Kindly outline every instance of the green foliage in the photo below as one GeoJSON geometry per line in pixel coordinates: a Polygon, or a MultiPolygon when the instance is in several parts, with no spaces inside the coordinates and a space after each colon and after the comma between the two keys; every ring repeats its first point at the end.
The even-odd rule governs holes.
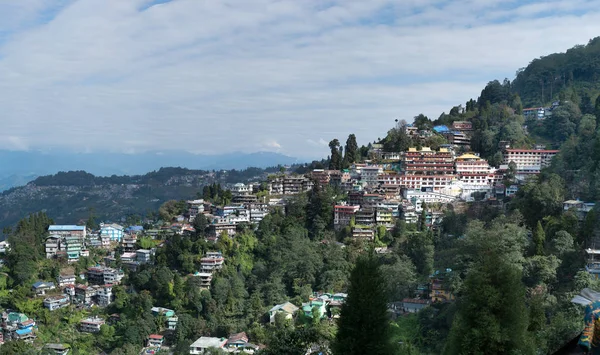
{"type": "Polygon", "coordinates": [[[544,246],[545,240],[546,238],[545,233],[540,221],[538,221],[535,229],[533,233],[533,242],[535,246],[535,253],[538,255],[543,255],[544,253],[544,246]]]}
{"type": "Polygon", "coordinates": [[[342,155],[340,143],[338,139],[334,139],[328,143],[331,150],[330,160],[329,165],[329,169],[334,170],[340,170],[342,167],[342,155]]]}
{"type": "Polygon", "coordinates": [[[342,308],[338,326],[339,326],[335,341],[332,347],[334,354],[390,354],[393,350],[387,312],[387,296],[385,292],[385,279],[380,269],[378,261],[374,255],[359,257],[350,276],[350,284],[348,290],[348,297],[342,308]]]}

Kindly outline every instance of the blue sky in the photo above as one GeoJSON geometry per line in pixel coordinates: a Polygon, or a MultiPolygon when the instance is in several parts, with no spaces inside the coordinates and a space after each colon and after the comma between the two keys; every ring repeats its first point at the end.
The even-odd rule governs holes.
{"type": "Polygon", "coordinates": [[[421,112],[433,118],[457,104],[478,96],[486,81],[513,77],[517,69],[525,66],[534,58],[564,50],[600,35],[600,0],[556,0],[552,1],[474,0],[453,1],[437,0],[182,0],[160,1],[138,0],[0,0],[0,150],[68,149],[89,152],[109,151],[131,153],[153,150],[176,149],[199,153],[275,151],[304,159],[327,156],[327,141],[337,137],[343,142],[349,133],[355,133],[361,145],[384,135],[396,118],[409,120],[421,112]]]}

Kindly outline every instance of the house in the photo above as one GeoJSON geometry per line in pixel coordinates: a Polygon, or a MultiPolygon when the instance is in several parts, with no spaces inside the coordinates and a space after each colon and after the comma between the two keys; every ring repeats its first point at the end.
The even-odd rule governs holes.
{"type": "Polygon", "coordinates": [[[112,285],[104,285],[100,286],[95,286],[93,287],[96,291],[95,297],[97,302],[98,306],[102,307],[106,307],[107,306],[111,303],[113,298],[112,289],[112,285]]]}
{"type": "Polygon", "coordinates": [[[569,211],[573,211],[577,216],[580,221],[583,221],[588,212],[590,212],[594,207],[596,203],[588,203],[578,200],[568,200],[563,202],[563,211],[565,212],[569,211]]]}
{"type": "Polygon", "coordinates": [[[237,333],[230,335],[227,341],[226,346],[228,352],[233,352],[235,353],[240,352],[247,353],[251,354],[258,350],[258,346],[253,344],[249,343],[249,338],[245,332],[240,332],[242,333],[237,333]]]}
{"type": "Polygon", "coordinates": [[[49,352],[58,355],[66,355],[69,353],[70,349],[69,345],[61,344],[49,343],[44,346],[45,351],[46,350],[45,354],[49,352]]]}
{"type": "Polygon", "coordinates": [[[81,332],[92,333],[96,333],[100,331],[101,326],[105,324],[105,320],[99,317],[89,317],[91,318],[87,318],[80,321],[80,330],[81,332]]]}
{"type": "Polygon", "coordinates": [[[222,269],[224,261],[223,255],[219,252],[207,252],[203,258],[201,258],[201,272],[208,272],[212,273],[213,271],[222,269]]]}
{"type": "Polygon", "coordinates": [[[120,257],[122,262],[131,262],[136,260],[136,252],[124,252],[120,257]]]}
{"type": "Polygon", "coordinates": [[[37,337],[34,332],[33,328],[29,327],[31,328],[18,329],[13,331],[12,334],[13,339],[17,340],[21,340],[27,342],[33,342],[33,340],[37,337]]]}
{"type": "Polygon", "coordinates": [[[318,310],[319,317],[321,318],[325,318],[327,314],[326,303],[326,299],[328,300],[328,298],[325,299],[320,299],[312,300],[308,303],[304,303],[302,307],[303,313],[307,316],[312,318],[314,316],[313,312],[314,310],[318,310]]]}
{"type": "Polygon", "coordinates": [[[121,245],[124,251],[135,251],[137,244],[137,236],[135,235],[130,235],[128,236],[124,236],[121,242],[121,245]]]}
{"type": "Polygon", "coordinates": [[[278,313],[282,313],[285,315],[285,319],[292,319],[294,315],[299,309],[299,307],[298,307],[293,304],[289,302],[284,302],[286,303],[280,304],[275,306],[269,310],[270,322],[270,323],[274,323],[275,321],[275,315],[278,313]]]}
{"type": "Polygon", "coordinates": [[[38,297],[40,295],[45,295],[47,291],[52,290],[56,288],[55,284],[53,282],[49,282],[39,281],[32,285],[32,289],[38,297]]]}
{"type": "Polygon", "coordinates": [[[136,260],[140,263],[149,263],[151,260],[152,251],[147,249],[139,249],[135,251],[136,255],[136,260]]]}
{"type": "Polygon", "coordinates": [[[68,262],[76,262],[78,261],[82,251],[84,248],[83,238],[79,235],[75,234],[64,235],[63,239],[65,246],[67,257],[68,262]]]}
{"type": "Polygon", "coordinates": [[[93,301],[91,300],[96,296],[97,290],[92,287],[91,287],[79,284],[81,285],[76,285],[74,289],[74,302],[76,303],[89,304],[93,301]]]}
{"type": "Polygon", "coordinates": [[[431,302],[431,301],[423,299],[417,299],[405,298],[402,302],[402,309],[404,312],[411,313],[415,313],[428,306],[431,302]]]}
{"type": "Polygon", "coordinates": [[[98,266],[88,268],[87,275],[88,282],[91,284],[101,285],[110,284],[114,285],[119,284],[122,279],[124,275],[123,271],[107,267],[98,266]]]}
{"type": "Polygon", "coordinates": [[[190,345],[190,355],[203,354],[205,350],[210,348],[223,349],[227,342],[227,338],[205,337],[201,337],[190,345]]]}
{"type": "Polygon", "coordinates": [[[198,278],[200,287],[203,288],[210,289],[211,282],[213,277],[211,272],[197,272],[192,275],[198,278]]]}
{"type": "Polygon", "coordinates": [[[50,311],[54,311],[54,310],[66,307],[70,304],[69,296],[67,295],[61,295],[59,296],[54,296],[48,297],[43,301],[44,307],[45,307],[50,311]]]}
{"type": "Polygon", "coordinates": [[[67,275],[59,275],[57,278],[58,286],[62,288],[63,287],[67,285],[74,284],[75,284],[76,280],[76,278],[74,274],[71,274],[67,275]]]}
{"type": "Polygon", "coordinates": [[[116,224],[101,224],[100,235],[102,237],[107,237],[111,240],[109,241],[119,242],[122,240],[124,233],[124,227],[120,225],[116,224]]]}
{"type": "Polygon", "coordinates": [[[46,238],[45,244],[46,258],[50,259],[55,257],[59,251],[60,249],[62,239],[62,235],[51,235],[46,238]]]}
{"type": "Polygon", "coordinates": [[[150,334],[148,337],[147,342],[147,346],[150,347],[156,347],[160,348],[162,345],[164,340],[164,336],[157,334],[150,334]]]}

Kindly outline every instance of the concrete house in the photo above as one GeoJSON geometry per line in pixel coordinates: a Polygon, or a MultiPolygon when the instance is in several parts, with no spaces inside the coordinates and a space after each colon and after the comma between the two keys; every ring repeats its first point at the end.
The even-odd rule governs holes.
{"type": "Polygon", "coordinates": [[[294,315],[299,309],[299,307],[298,307],[293,304],[289,302],[284,302],[286,303],[280,304],[275,306],[269,310],[270,323],[274,323],[275,321],[275,316],[277,313],[281,313],[285,314],[285,318],[288,319],[292,319],[294,315]]]}

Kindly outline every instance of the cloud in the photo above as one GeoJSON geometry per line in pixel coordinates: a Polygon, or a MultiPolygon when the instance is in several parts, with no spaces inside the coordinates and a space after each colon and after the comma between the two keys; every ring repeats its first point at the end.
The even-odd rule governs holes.
{"type": "Polygon", "coordinates": [[[361,145],[384,136],[397,117],[409,120],[421,112],[433,118],[455,105],[477,97],[487,80],[512,78],[516,70],[535,58],[582,44],[600,33],[600,0],[563,0],[522,2],[514,0],[404,0],[335,0],[326,2],[315,0],[176,0],[168,1],[130,0],[14,1],[0,0],[0,110],[4,134],[32,143],[21,148],[63,147],[77,149],[137,152],[149,150],[181,149],[198,153],[217,153],[261,149],[274,150],[303,158],[319,158],[328,155],[327,141],[336,138],[343,142],[349,133],[355,133],[361,145]]]}

